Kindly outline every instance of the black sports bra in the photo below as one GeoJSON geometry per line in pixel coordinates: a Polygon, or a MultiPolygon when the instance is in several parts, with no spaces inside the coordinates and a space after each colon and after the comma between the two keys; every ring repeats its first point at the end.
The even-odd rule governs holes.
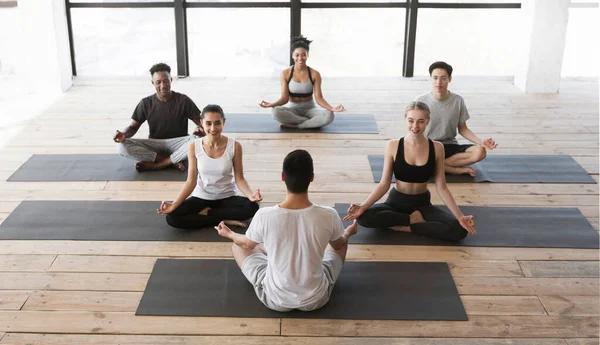
{"type": "MultiPolygon", "coordinates": [[[[312,78],[311,71],[310,67],[307,66],[309,80],[311,84],[311,88],[310,92],[302,93],[296,93],[289,91],[289,92],[289,96],[294,97],[302,97],[300,98],[312,97],[313,93],[313,90],[312,85],[314,85],[314,82],[312,78]]],[[[289,90],[289,86],[291,81],[292,81],[294,72],[294,67],[296,66],[292,65],[290,75],[287,81],[288,85],[288,90],[289,90]]],[[[303,83],[296,83],[299,84],[305,84],[303,83]]]]}
{"type": "Polygon", "coordinates": [[[428,182],[431,177],[435,174],[435,148],[432,140],[428,139],[429,145],[429,153],[427,163],[421,166],[413,165],[409,165],[406,161],[404,155],[404,145],[403,138],[401,138],[398,144],[398,148],[395,160],[393,166],[393,170],[396,180],[405,182],[420,183],[428,182]]]}

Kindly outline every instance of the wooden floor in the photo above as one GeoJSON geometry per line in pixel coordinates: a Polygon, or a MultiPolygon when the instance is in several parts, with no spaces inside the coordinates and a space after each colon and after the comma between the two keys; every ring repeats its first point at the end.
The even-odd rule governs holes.
{"type": "MultiPolygon", "coordinates": [[[[229,243],[26,241],[0,241],[0,344],[284,344],[477,345],[598,345],[600,307],[598,251],[565,249],[444,247],[351,245],[348,260],[413,261],[447,261],[470,319],[465,322],[259,319],[229,318],[139,317],[134,314],[155,260],[162,257],[191,258],[231,258],[229,243]]],[[[20,135],[0,149],[0,222],[23,200],[157,200],[172,200],[182,184],[174,182],[73,182],[23,183],[5,181],[33,153],[115,153],[112,134],[126,125],[138,100],[154,91],[148,80],[77,80],[76,85],[40,116],[32,120],[10,126],[23,127],[20,135]]],[[[427,79],[377,78],[324,80],[325,97],[333,104],[343,103],[350,113],[373,113],[377,119],[380,135],[264,134],[232,134],[244,145],[246,177],[253,188],[261,188],[267,206],[282,199],[286,190],[279,180],[282,158],[294,148],[308,149],[316,161],[316,177],[310,193],[314,202],[331,205],[337,202],[361,202],[374,187],[366,154],[382,154],[386,140],[404,135],[402,108],[408,101],[430,88],[427,79]]],[[[450,88],[464,97],[471,114],[470,127],[481,137],[493,137],[500,145],[492,154],[570,154],[598,181],[598,79],[564,80],[559,95],[526,95],[517,89],[509,78],[456,78],[450,88]]],[[[460,205],[578,207],[597,230],[599,221],[598,184],[460,184],[449,186],[460,205]]],[[[174,83],[173,89],[188,94],[201,107],[210,102],[222,105],[226,112],[265,112],[256,105],[261,99],[276,100],[279,88],[277,79],[212,79],[183,79],[174,83]]]]}

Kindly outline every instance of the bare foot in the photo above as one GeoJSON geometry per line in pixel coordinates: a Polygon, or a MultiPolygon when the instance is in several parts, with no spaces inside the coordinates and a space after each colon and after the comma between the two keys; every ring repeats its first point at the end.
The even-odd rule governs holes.
{"type": "Polygon", "coordinates": [[[445,166],[445,172],[448,174],[454,174],[456,175],[467,174],[474,177],[476,176],[476,171],[473,169],[469,167],[459,167],[445,166]]]}
{"type": "Polygon", "coordinates": [[[232,220],[226,220],[222,221],[227,225],[230,226],[247,227],[247,225],[246,223],[242,221],[232,220]]]}
{"type": "Polygon", "coordinates": [[[135,168],[138,172],[151,171],[160,170],[164,168],[156,163],[152,162],[144,161],[140,161],[135,164],[135,168]]]}
{"type": "Polygon", "coordinates": [[[298,124],[288,124],[280,123],[280,128],[295,128],[295,129],[299,128],[298,124]]]}
{"type": "Polygon", "coordinates": [[[178,170],[182,172],[185,172],[187,170],[184,163],[182,162],[178,162],[180,163],[176,163],[172,165],[178,170]]]}
{"type": "Polygon", "coordinates": [[[421,223],[425,222],[425,220],[421,212],[417,210],[410,214],[410,224],[421,223]]]}
{"type": "Polygon", "coordinates": [[[200,210],[199,214],[204,215],[208,215],[208,211],[212,208],[209,207],[204,208],[201,212],[200,210]]]}

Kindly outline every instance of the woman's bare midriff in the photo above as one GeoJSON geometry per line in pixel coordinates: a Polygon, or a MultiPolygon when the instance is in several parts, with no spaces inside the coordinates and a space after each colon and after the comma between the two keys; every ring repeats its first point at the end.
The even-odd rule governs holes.
{"type": "Polygon", "coordinates": [[[395,187],[397,191],[404,194],[415,195],[421,194],[425,193],[428,189],[427,187],[427,183],[412,183],[400,181],[396,181],[395,187]]]}
{"type": "Polygon", "coordinates": [[[290,95],[289,100],[289,101],[294,102],[303,102],[310,101],[314,98],[310,97],[291,97],[290,95]]]}

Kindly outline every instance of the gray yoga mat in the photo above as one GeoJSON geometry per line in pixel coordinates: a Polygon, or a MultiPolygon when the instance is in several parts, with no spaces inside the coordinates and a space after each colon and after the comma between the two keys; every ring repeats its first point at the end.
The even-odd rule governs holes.
{"type": "Polygon", "coordinates": [[[294,311],[287,313],[275,312],[265,307],[256,297],[253,286],[248,282],[233,260],[189,259],[158,259],[155,265],[135,315],[176,316],[286,318],[344,319],[369,320],[467,320],[467,316],[446,263],[414,262],[346,262],[342,270],[329,302],[321,309],[309,312],[294,311]]]}
{"type": "Polygon", "coordinates": [[[331,124],[317,129],[302,129],[280,128],[279,122],[275,121],[270,114],[227,114],[226,124],[224,130],[229,133],[312,133],[349,134],[378,134],[378,130],[376,122],[372,114],[335,114],[335,119],[331,124]]]}
{"type": "Polygon", "coordinates": [[[14,173],[9,177],[8,181],[186,181],[187,173],[173,168],[157,171],[137,172],[134,167],[135,161],[116,154],[36,154],[31,157],[14,173]]]}
{"type": "MultiPolygon", "coordinates": [[[[221,242],[227,240],[219,236],[214,228],[195,230],[176,229],[167,224],[164,216],[155,212],[161,201],[101,201],[23,201],[17,207],[0,225],[0,240],[86,240],[109,241],[186,241],[221,242]]],[[[245,232],[244,228],[231,227],[238,232],[245,232]]]]}
{"type": "MultiPolygon", "coordinates": [[[[490,155],[483,160],[471,166],[478,173],[475,178],[468,175],[446,175],[447,183],[468,183],[483,182],[506,183],[569,183],[596,184],[595,180],[569,155],[490,155]]],[[[380,182],[382,175],[384,156],[380,155],[369,155],[368,157],[373,176],[375,182],[380,182]]]]}
{"type": "MultiPolygon", "coordinates": [[[[350,243],[363,244],[408,245],[424,245],[443,246],[447,245],[460,246],[495,247],[532,247],[555,248],[588,248],[595,249],[599,248],[599,235],[577,208],[509,207],[460,206],[461,211],[466,215],[474,215],[476,224],[476,236],[469,235],[464,240],[457,242],[450,242],[428,238],[404,232],[399,232],[388,229],[375,229],[359,226],[358,234],[350,238],[350,243]]],[[[347,214],[349,204],[336,204],[335,208],[342,218],[347,214]]],[[[345,225],[350,225],[350,220],[345,225]]]]}

